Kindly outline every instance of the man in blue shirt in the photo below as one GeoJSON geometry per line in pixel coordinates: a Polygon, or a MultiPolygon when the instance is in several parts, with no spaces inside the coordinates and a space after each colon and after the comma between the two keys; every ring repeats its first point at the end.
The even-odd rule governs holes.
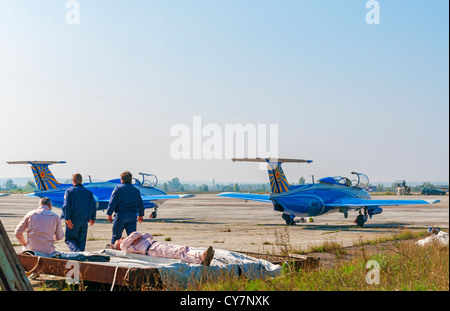
{"type": "Polygon", "coordinates": [[[108,221],[112,223],[113,221],[112,238],[111,244],[122,237],[123,230],[126,230],[127,235],[128,235],[137,230],[137,221],[142,224],[144,213],[144,206],[140,191],[131,184],[132,180],[132,174],[128,171],[121,174],[121,184],[115,187],[112,193],[109,204],[107,209],[108,221]],[[115,213],[114,222],[112,216],[113,212],[115,213]]]}
{"type": "Polygon", "coordinates": [[[97,206],[92,192],[85,188],[82,184],[82,176],[77,173],[72,176],[73,187],[66,190],[64,198],[63,211],[63,215],[66,225],[65,241],[71,252],[77,252],[84,251],[85,249],[88,227],[88,222],[91,226],[95,223],[97,206]]]}

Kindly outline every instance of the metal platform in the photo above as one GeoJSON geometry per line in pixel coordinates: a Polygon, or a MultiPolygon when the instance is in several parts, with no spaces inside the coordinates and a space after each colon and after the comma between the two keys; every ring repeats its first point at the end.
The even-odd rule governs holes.
{"type": "MultiPolygon", "coordinates": [[[[86,281],[110,284],[112,289],[115,285],[129,287],[135,289],[159,289],[163,288],[163,284],[160,273],[157,268],[132,268],[98,262],[94,262],[76,261],[78,277],[80,282],[86,281]]],[[[25,254],[17,254],[18,257],[27,274],[34,273],[49,275],[67,278],[73,274],[74,268],[73,261],[64,259],[41,257],[25,254]]],[[[319,262],[319,258],[308,257],[304,256],[298,257],[285,256],[245,252],[238,252],[252,257],[266,260],[274,264],[286,264],[292,268],[297,269],[308,269],[317,267],[319,262]]]]}
{"type": "Polygon", "coordinates": [[[87,281],[95,282],[114,285],[132,287],[137,289],[144,286],[147,288],[152,287],[157,288],[161,287],[161,279],[157,268],[132,268],[110,265],[94,262],[76,262],[80,265],[75,268],[73,265],[73,261],[62,259],[51,258],[34,256],[25,254],[17,254],[19,260],[27,273],[34,273],[50,275],[62,277],[67,277],[73,275],[73,271],[77,271],[80,282],[87,281]]]}

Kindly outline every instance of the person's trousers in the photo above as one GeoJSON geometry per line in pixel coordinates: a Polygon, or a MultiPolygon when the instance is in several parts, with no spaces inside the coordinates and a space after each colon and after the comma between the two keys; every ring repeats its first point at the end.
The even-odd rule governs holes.
{"type": "Polygon", "coordinates": [[[190,247],[170,244],[160,243],[155,241],[149,248],[146,253],[151,256],[178,259],[180,259],[189,263],[198,264],[202,263],[202,257],[203,251],[195,251],[190,249],[190,247]]]}
{"type": "Polygon", "coordinates": [[[85,250],[86,240],[87,239],[88,223],[87,221],[75,221],[71,220],[74,226],[71,230],[66,226],[65,238],[65,242],[69,248],[71,252],[81,252],[85,250]]]}
{"type": "Polygon", "coordinates": [[[111,244],[114,244],[115,241],[120,239],[122,236],[123,231],[126,230],[127,235],[129,235],[137,229],[137,214],[135,213],[116,213],[114,218],[112,232],[112,237],[111,244]]]}

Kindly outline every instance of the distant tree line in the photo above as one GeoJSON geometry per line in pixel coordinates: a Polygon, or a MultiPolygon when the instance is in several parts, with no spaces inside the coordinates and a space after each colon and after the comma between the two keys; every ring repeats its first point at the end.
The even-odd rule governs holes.
{"type": "Polygon", "coordinates": [[[257,193],[266,192],[270,192],[270,185],[265,183],[257,183],[253,184],[249,183],[239,183],[219,184],[213,183],[213,185],[201,184],[202,185],[184,183],[180,182],[179,178],[175,177],[169,181],[159,185],[156,187],[166,192],[241,192],[259,192],[257,193]]]}
{"type": "MultiPolygon", "coordinates": [[[[199,185],[195,184],[182,183],[179,178],[176,177],[156,187],[166,192],[239,192],[262,193],[267,193],[271,191],[269,183],[240,183],[218,184],[209,185],[203,184],[199,185]]],[[[32,192],[38,189],[34,181],[30,180],[23,186],[16,185],[12,179],[8,179],[3,185],[0,185],[0,191],[17,192],[32,192]]],[[[416,192],[420,192],[423,187],[430,188],[435,188],[440,186],[438,185],[434,185],[428,181],[420,185],[411,186],[411,191],[416,192]]],[[[378,182],[376,192],[395,192],[395,186],[394,182],[391,186],[386,186],[378,182]]],[[[304,185],[306,182],[304,177],[300,177],[297,185],[304,185]]]]}
{"type": "Polygon", "coordinates": [[[12,179],[8,179],[3,185],[0,185],[0,190],[2,191],[21,192],[30,192],[34,191],[38,188],[37,187],[34,181],[30,180],[23,186],[17,185],[14,183],[12,179]]]}
{"type": "MultiPolygon", "coordinates": [[[[267,193],[271,191],[269,183],[241,183],[217,184],[209,185],[203,184],[199,185],[195,184],[182,183],[179,178],[176,177],[168,181],[158,185],[157,187],[165,192],[234,192],[267,193]]],[[[376,184],[377,192],[395,192],[395,186],[394,182],[391,186],[386,186],[380,183],[376,184]]],[[[411,191],[416,192],[420,192],[423,187],[429,188],[438,187],[429,182],[425,182],[421,185],[411,186],[411,191]]],[[[307,183],[304,177],[300,177],[297,183],[291,183],[294,185],[303,185],[307,183]]]]}

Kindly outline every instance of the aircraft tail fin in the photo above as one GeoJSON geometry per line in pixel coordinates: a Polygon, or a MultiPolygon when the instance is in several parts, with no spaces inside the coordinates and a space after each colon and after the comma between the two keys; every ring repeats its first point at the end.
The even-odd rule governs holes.
{"type": "Polygon", "coordinates": [[[267,166],[269,177],[271,189],[272,193],[280,193],[289,191],[292,188],[286,177],[281,165],[286,162],[287,163],[309,163],[313,162],[312,160],[294,159],[280,158],[276,159],[264,158],[247,158],[237,159],[235,158],[231,161],[260,162],[267,162],[267,166]]]}
{"type": "Polygon", "coordinates": [[[286,177],[283,170],[280,162],[268,162],[268,168],[267,166],[270,183],[272,193],[277,193],[286,192],[290,190],[291,186],[286,177]]]}
{"type": "Polygon", "coordinates": [[[56,180],[49,168],[49,165],[53,164],[66,163],[65,161],[12,161],[6,163],[11,164],[27,164],[31,165],[31,169],[37,186],[39,190],[46,190],[58,188],[62,184],[56,180]]]}

